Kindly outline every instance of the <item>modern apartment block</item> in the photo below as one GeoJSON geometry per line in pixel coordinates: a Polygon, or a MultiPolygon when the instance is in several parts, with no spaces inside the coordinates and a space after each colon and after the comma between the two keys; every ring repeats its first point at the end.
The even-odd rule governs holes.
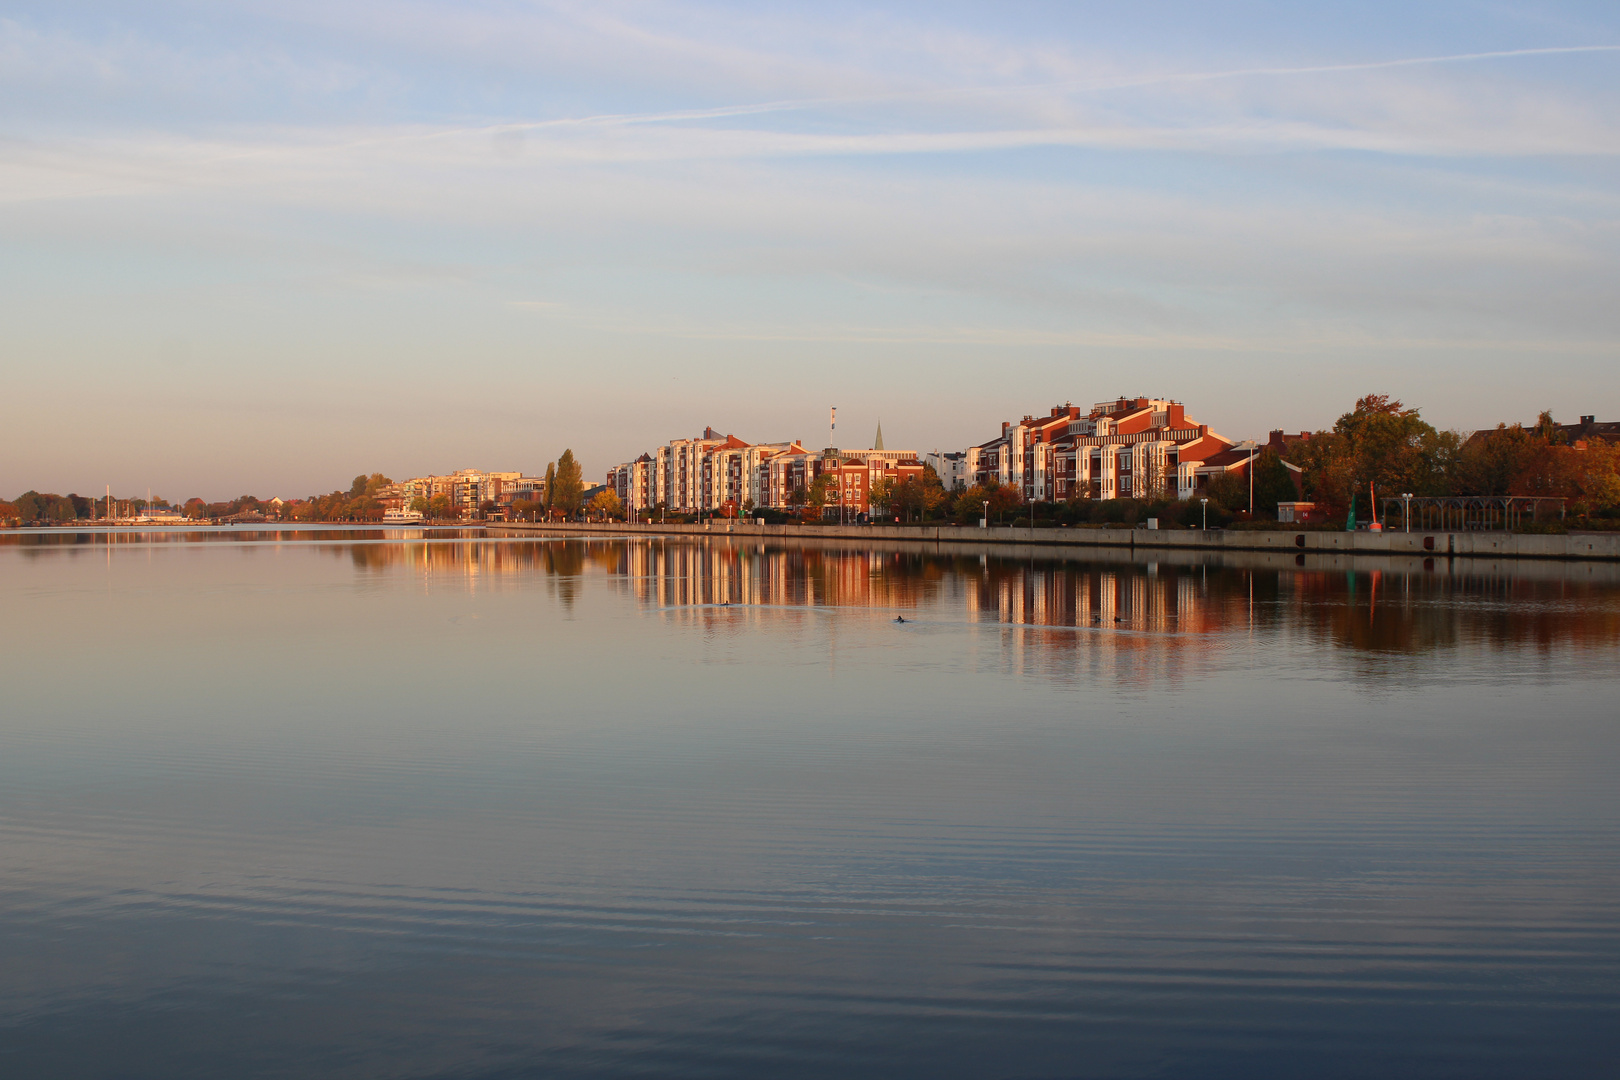
{"type": "Polygon", "coordinates": [[[1052,408],[1047,416],[1026,415],[1018,424],[1002,422],[1000,436],[966,450],[961,469],[969,483],[1011,485],[1019,488],[1026,500],[1103,499],[1164,497],[1189,498],[1200,485],[1200,471],[1208,460],[1233,449],[1235,444],[1187,417],[1182,403],[1165,399],[1125,398],[1094,404],[1086,413],[1071,404],[1052,408]]]}
{"type": "Polygon", "coordinates": [[[393,485],[380,495],[385,507],[396,509],[408,507],[416,497],[430,499],[444,494],[461,517],[471,517],[485,502],[492,502],[503,510],[519,499],[539,499],[544,489],[544,478],[524,475],[520,472],[488,472],[472,469],[463,469],[447,475],[433,475],[415,478],[393,485]]]}
{"type": "Polygon", "coordinates": [[[829,513],[869,511],[872,487],[882,479],[898,480],[922,474],[923,468],[914,451],[829,448],[811,452],[797,441],[755,444],[707,428],[701,437],[676,440],[607,471],[607,482],[631,513],[647,512],[661,505],[676,513],[736,511],[741,505],[785,509],[792,505],[795,490],[808,490],[823,474],[836,477],[828,490],[829,513]]]}

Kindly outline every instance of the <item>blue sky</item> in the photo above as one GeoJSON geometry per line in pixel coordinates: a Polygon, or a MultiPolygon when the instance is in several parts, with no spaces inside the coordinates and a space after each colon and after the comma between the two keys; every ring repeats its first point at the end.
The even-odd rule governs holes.
{"type": "Polygon", "coordinates": [[[266,496],[326,491],[365,469],[399,476],[467,467],[539,469],[570,445],[592,475],[659,442],[713,426],[751,440],[825,442],[827,406],[839,406],[841,442],[864,445],[880,418],[890,447],[961,448],[1025,412],[1128,394],[1170,396],[1232,438],[1327,425],[1363,392],[1394,393],[1445,428],[1620,410],[1620,168],[1620,9],[1612,4],[868,4],[151,2],[8,4],[0,14],[0,360],[9,407],[0,431],[0,496],[25,489],[266,496]]]}

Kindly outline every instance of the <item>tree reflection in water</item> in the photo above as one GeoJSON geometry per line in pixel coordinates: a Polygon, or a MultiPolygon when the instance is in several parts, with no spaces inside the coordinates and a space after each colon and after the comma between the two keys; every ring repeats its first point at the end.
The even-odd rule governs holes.
{"type": "MultiPolygon", "coordinates": [[[[945,618],[1020,627],[1109,632],[1139,649],[1237,629],[1305,635],[1323,644],[1369,653],[1410,654],[1465,645],[1612,648],[1620,639],[1620,567],[1586,564],[1463,561],[1364,560],[1339,568],[1264,555],[1155,563],[1120,552],[1084,559],[924,553],[856,545],[805,545],[720,540],[591,540],[424,541],[349,548],[356,566],[371,570],[394,568],[492,583],[509,576],[543,576],[561,601],[572,605],[582,576],[590,572],[619,580],[640,604],[679,618],[711,623],[718,632],[736,624],[735,606],[754,609],[754,619],[787,609],[862,608],[919,624],[945,618]]],[[[1077,640],[1074,632],[1049,638],[1054,647],[1077,640]]]]}
{"type": "Polygon", "coordinates": [[[920,629],[942,621],[1025,629],[1011,653],[1020,668],[1040,650],[1064,652],[1106,636],[1111,650],[1196,653],[1200,639],[1237,630],[1274,633],[1365,654],[1405,655],[1465,647],[1611,649],[1620,641],[1620,565],[1539,561],[1296,558],[1287,556],[1183,553],[1157,562],[1121,549],[1087,552],[1083,559],[1057,558],[1050,549],[1006,549],[1006,553],[924,552],[894,544],[786,543],[727,537],[708,539],[512,539],[484,537],[479,530],[241,530],[57,531],[0,535],[0,543],[33,556],[86,554],[134,544],[236,543],[246,547],[309,546],[349,561],[361,573],[413,572],[431,585],[489,589],[544,580],[548,593],[572,610],[587,573],[617,581],[644,607],[724,633],[802,611],[866,609],[889,618],[902,614],[920,629]]]}

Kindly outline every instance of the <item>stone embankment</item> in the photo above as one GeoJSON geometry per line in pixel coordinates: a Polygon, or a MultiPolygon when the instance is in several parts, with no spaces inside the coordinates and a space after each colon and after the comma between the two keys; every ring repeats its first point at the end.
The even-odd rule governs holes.
{"type": "Polygon", "coordinates": [[[692,536],[824,541],[835,540],[945,546],[953,548],[1005,545],[1059,549],[1126,549],[1145,552],[1210,551],[1403,556],[1425,558],[1596,560],[1620,560],[1620,533],[1548,535],[1495,532],[1385,532],[1221,530],[1149,530],[1145,529],[976,527],[947,525],[907,526],[848,526],[758,525],[745,518],[742,522],[719,521],[704,525],[652,524],[560,524],[492,523],[486,527],[491,534],[594,536],[692,536]]]}

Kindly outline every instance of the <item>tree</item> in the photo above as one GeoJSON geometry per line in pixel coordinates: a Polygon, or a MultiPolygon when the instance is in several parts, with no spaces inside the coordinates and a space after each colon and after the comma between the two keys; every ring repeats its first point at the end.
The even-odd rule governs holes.
{"type": "Polygon", "coordinates": [[[829,501],[830,491],[835,481],[834,474],[830,472],[825,472],[815,478],[805,496],[804,506],[806,519],[817,520],[821,518],[823,509],[829,501]]]}
{"type": "Polygon", "coordinates": [[[554,501],[556,494],[556,463],[548,463],[541,496],[548,518],[554,508],[554,501]]]}
{"type": "Polygon", "coordinates": [[[20,519],[24,521],[35,521],[44,519],[43,505],[43,498],[37,491],[29,490],[18,497],[15,501],[14,506],[20,519]]]}
{"type": "Polygon", "coordinates": [[[1218,473],[1210,479],[1201,494],[1223,509],[1234,512],[1247,510],[1249,505],[1249,489],[1247,477],[1235,471],[1218,473]]]}
{"type": "Polygon", "coordinates": [[[622,502],[616,493],[608,488],[596,493],[590,501],[589,508],[592,513],[605,519],[610,518],[616,519],[623,516],[623,506],[622,502]]]}
{"type": "Polygon", "coordinates": [[[351,499],[367,496],[374,496],[384,488],[392,484],[391,480],[378,471],[368,475],[362,474],[355,477],[347,495],[351,499]]]}
{"type": "Polygon", "coordinates": [[[936,470],[930,465],[925,464],[920,482],[916,505],[920,519],[925,520],[947,501],[949,497],[936,470]]]}
{"type": "Polygon", "coordinates": [[[1298,490],[1295,485],[1292,472],[1274,451],[1268,449],[1261,452],[1252,464],[1254,471],[1254,511],[1275,518],[1278,504],[1282,502],[1293,502],[1298,500],[1298,490]]]}
{"type": "Polygon", "coordinates": [[[936,472],[929,466],[925,466],[921,476],[909,476],[895,485],[889,501],[891,508],[899,511],[903,521],[909,522],[912,518],[925,519],[948,499],[936,472]]]}
{"type": "Polygon", "coordinates": [[[584,486],[581,468],[570,449],[566,449],[556,463],[554,478],[555,492],[550,501],[552,509],[570,517],[582,508],[584,486]]]}
{"type": "Polygon", "coordinates": [[[896,496],[899,487],[893,479],[886,477],[881,477],[869,485],[868,502],[874,516],[887,516],[894,510],[900,509],[899,501],[896,496]]]}
{"type": "Polygon", "coordinates": [[[0,501],[0,521],[11,521],[16,519],[20,516],[17,509],[12,503],[4,501],[0,501]]]}
{"type": "Polygon", "coordinates": [[[428,501],[428,508],[427,512],[429,517],[438,520],[449,519],[453,513],[450,499],[448,495],[442,493],[432,496],[428,501]]]}
{"type": "Polygon", "coordinates": [[[998,523],[1006,513],[1022,505],[1024,500],[1018,488],[1012,485],[1004,485],[992,481],[986,492],[985,507],[998,523]]]}
{"type": "Polygon", "coordinates": [[[1453,432],[1439,432],[1420,418],[1419,411],[1385,395],[1367,395],[1357,401],[1355,410],[1340,417],[1331,432],[1320,432],[1292,448],[1291,454],[1303,471],[1304,495],[1332,515],[1346,512],[1352,495],[1366,497],[1370,483],[1382,494],[1442,495],[1451,493],[1461,442],[1453,432]]]}
{"type": "Polygon", "coordinates": [[[360,521],[380,521],[383,516],[384,510],[380,501],[369,496],[361,496],[346,503],[343,509],[343,516],[349,520],[360,521]]]}
{"type": "Polygon", "coordinates": [[[987,491],[979,485],[975,484],[966,488],[958,494],[955,504],[956,516],[959,523],[966,524],[986,517],[987,491]]]}
{"type": "Polygon", "coordinates": [[[429,509],[429,500],[425,497],[420,495],[413,498],[410,502],[408,508],[413,512],[426,515],[429,509]]]}

